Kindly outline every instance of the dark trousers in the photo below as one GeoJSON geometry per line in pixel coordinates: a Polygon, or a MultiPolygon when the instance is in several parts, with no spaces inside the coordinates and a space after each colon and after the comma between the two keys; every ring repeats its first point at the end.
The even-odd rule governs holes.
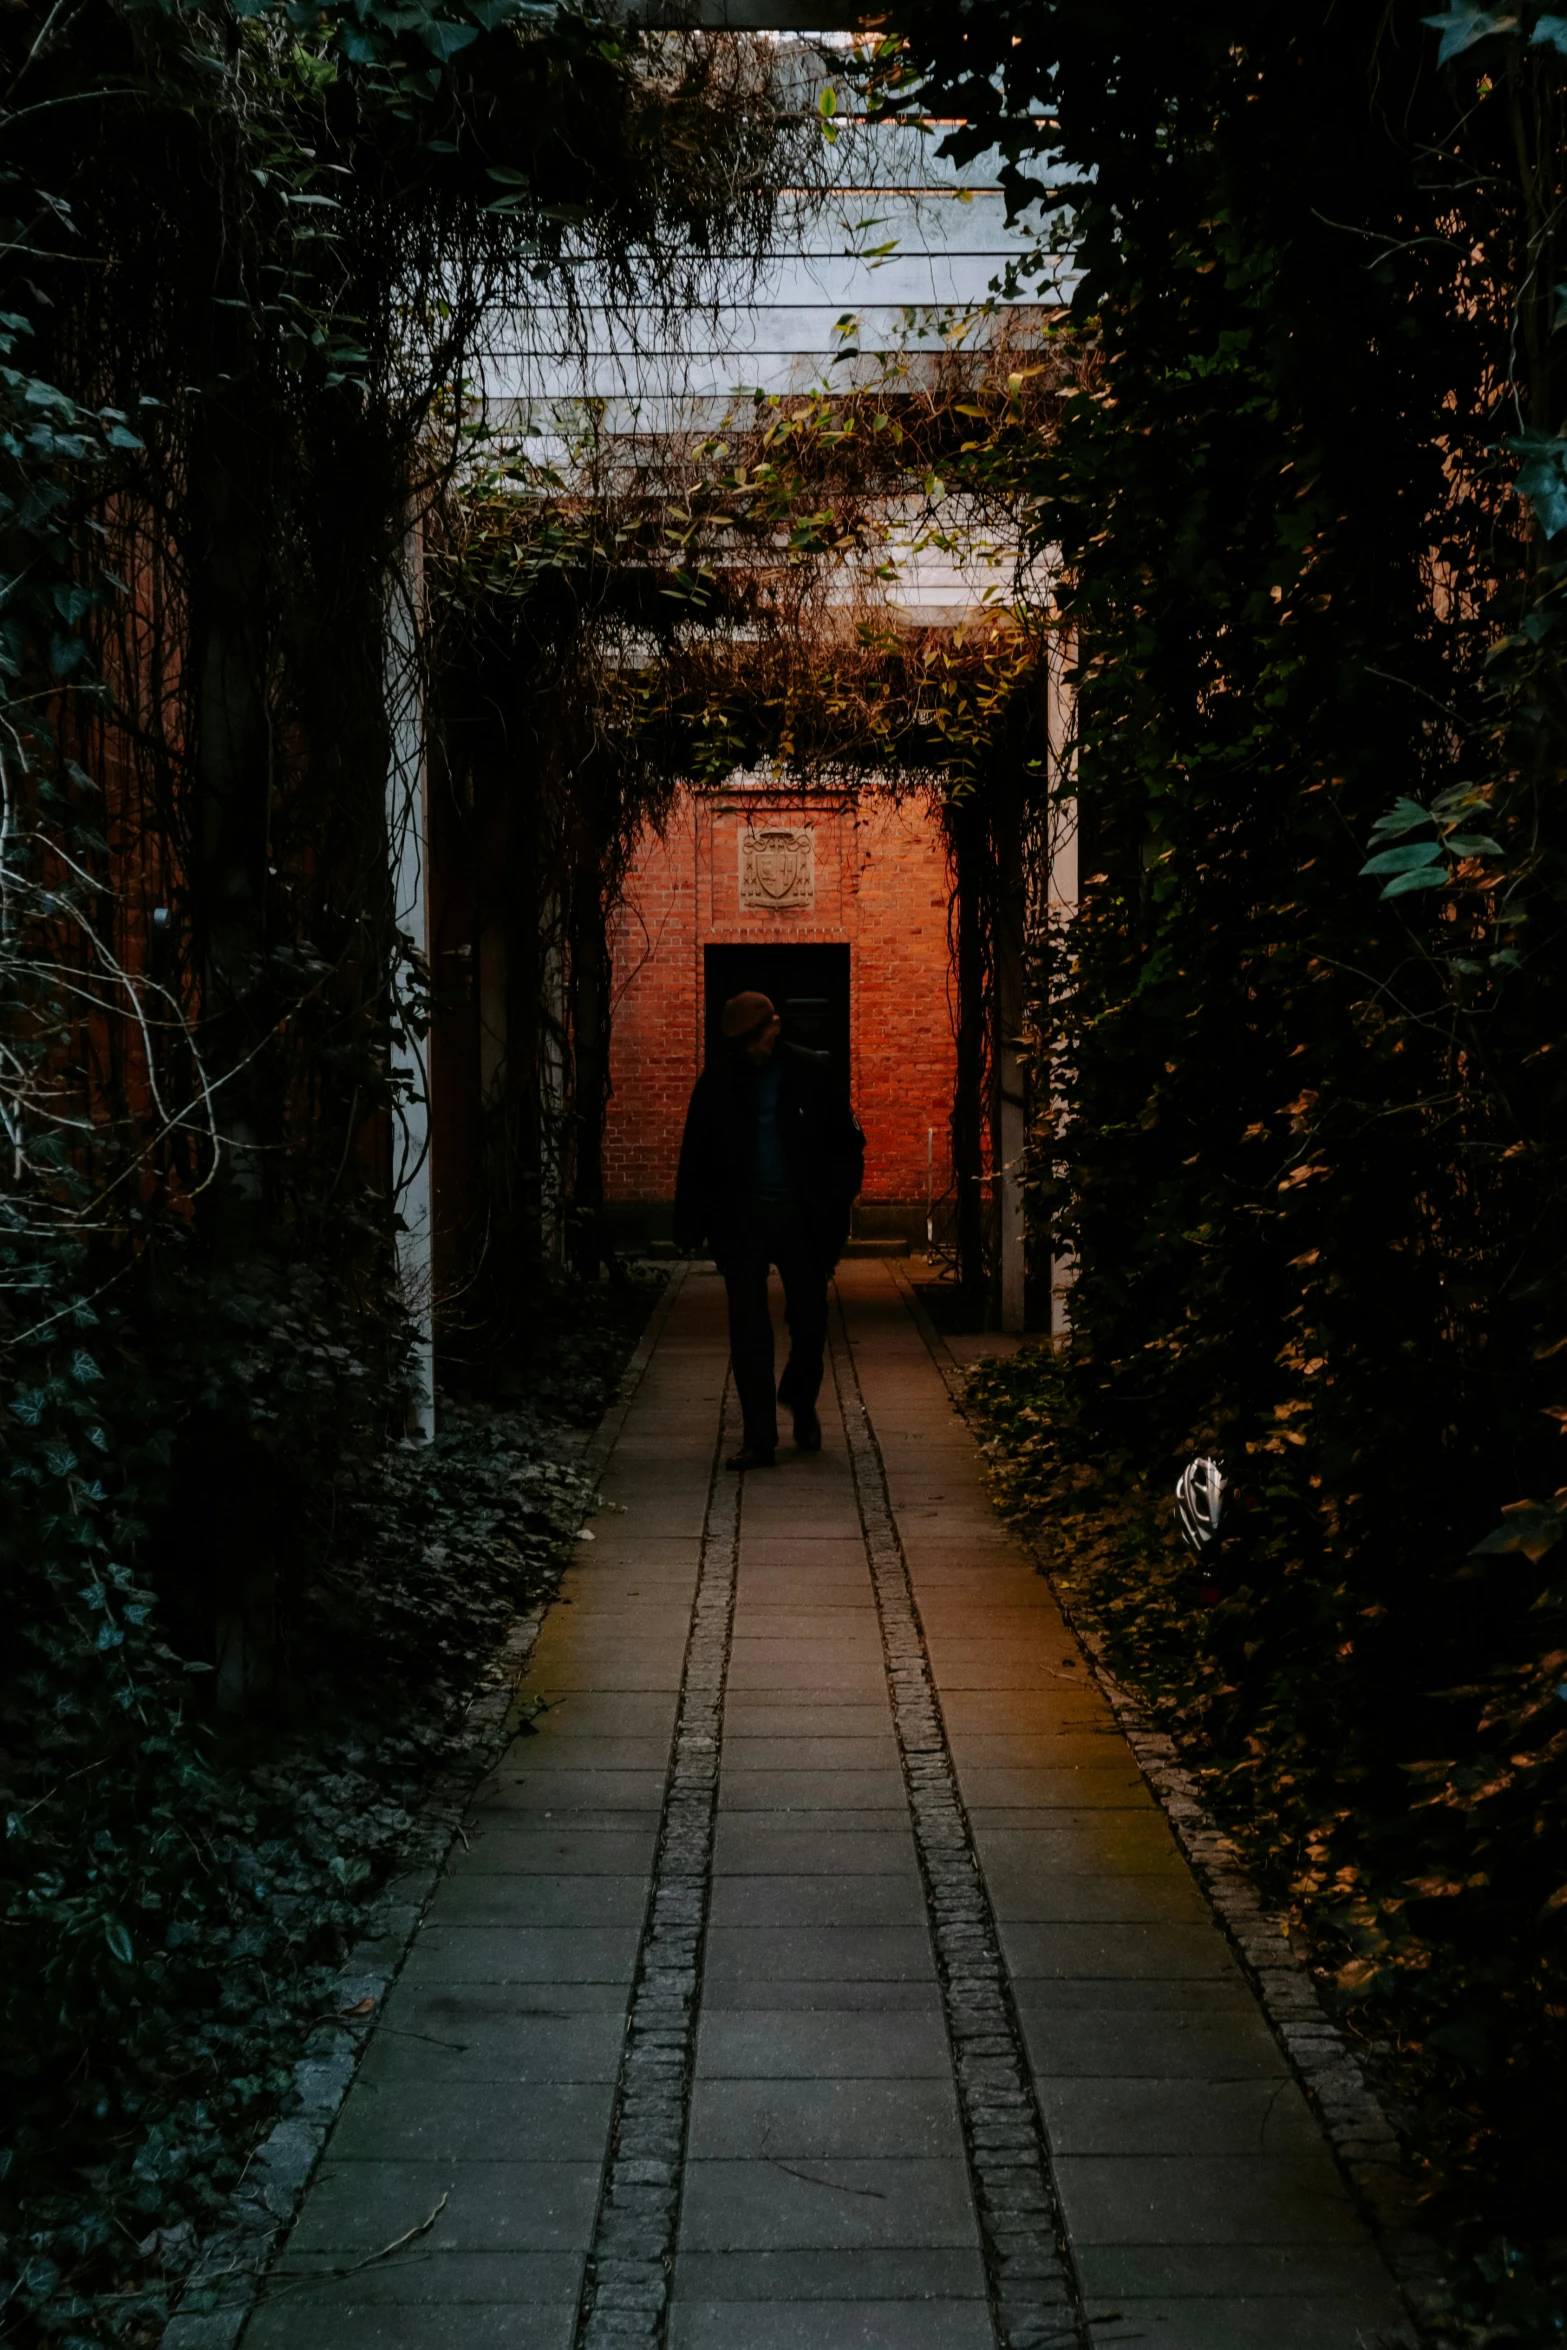
{"type": "Polygon", "coordinates": [[[731,1360],[742,1413],[745,1443],[758,1450],[772,1450],[778,1442],[777,1401],[795,1410],[814,1405],[822,1383],[827,1319],[827,1268],[795,1220],[756,1217],[726,1253],[722,1268],[727,1288],[731,1360]],[[783,1286],[790,1345],[788,1363],[776,1390],[774,1384],[774,1335],[768,1300],[769,1268],[776,1264],[783,1286]]]}

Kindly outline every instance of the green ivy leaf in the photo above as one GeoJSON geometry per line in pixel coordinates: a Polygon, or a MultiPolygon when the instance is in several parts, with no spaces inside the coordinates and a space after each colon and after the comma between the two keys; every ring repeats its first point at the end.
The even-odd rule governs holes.
{"type": "Polygon", "coordinates": [[[1564,1529],[1564,1510],[1561,1504],[1526,1500],[1510,1506],[1505,1514],[1505,1523],[1471,1548],[1470,1557],[1518,1553],[1536,1562],[1561,1539],[1564,1529]]]}
{"type": "Polygon", "coordinates": [[[1431,811],[1408,796],[1400,796],[1390,811],[1373,825],[1371,838],[1375,840],[1387,837],[1393,837],[1434,821],[1431,811]]]}
{"type": "Polygon", "coordinates": [[[1442,36],[1438,54],[1438,65],[1445,65],[1484,39],[1517,28],[1518,20],[1515,16],[1502,16],[1495,11],[1472,4],[1472,0],[1454,0],[1445,16],[1429,16],[1420,20],[1427,26],[1440,32],[1442,36]]]}
{"type": "Polygon", "coordinates": [[[1431,865],[1442,857],[1442,849],[1439,841],[1434,838],[1425,841],[1409,843],[1385,850],[1368,860],[1360,870],[1362,877],[1386,874],[1403,874],[1431,865]]]}
{"type": "Polygon", "coordinates": [[[479,38],[478,28],[471,24],[465,25],[443,20],[435,20],[420,26],[420,34],[425,44],[439,61],[445,63],[479,38]]]}
{"type": "Polygon", "coordinates": [[[1545,536],[1550,539],[1567,529],[1567,483],[1563,470],[1567,455],[1567,442],[1546,435],[1528,434],[1513,437],[1503,445],[1522,460],[1513,488],[1531,506],[1545,536]]]}

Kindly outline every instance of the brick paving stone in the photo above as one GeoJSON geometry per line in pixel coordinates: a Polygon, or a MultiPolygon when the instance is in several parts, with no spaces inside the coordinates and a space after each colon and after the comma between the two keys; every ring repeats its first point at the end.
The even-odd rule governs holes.
{"type": "Polygon", "coordinates": [[[425,1926],[407,1960],[403,1979],[421,1985],[442,1983],[631,1982],[638,1940],[636,1927],[508,1927],[500,1928],[447,1925],[442,1918],[425,1926]]]}
{"type": "Polygon", "coordinates": [[[861,1877],[884,1873],[917,1877],[904,1823],[827,1830],[817,1821],[806,1827],[792,1814],[721,1814],[716,1842],[716,1861],[720,1878],[751,1874],[775,1875],[784,1871],[821,1877],[837,1874],[861,1877]]]}
{"type": "Polygon", "coordinates": [[[1320,2129],[1296,2083],[1286,2077],[1215,2079],[1129,2077],[1057,2078],[1042,2085],[1041,2100],[1056,2157],[1118,2153],[1134,2155],[1277,2155],[1320,2152],[1320,2129]]]}
{"type": "MultiPolygon", "coordinates": [[[[1122,2153],[1057,2157],[1056,2172],[1074,2238],[1086,2244],[1166,2243],[1204,2244],[1219,2254],[1230,2244],[1352,2244],[1364,2238],[1364,2226],[1344,2190],[1341,2177],[1320,2137],[1313,2147],[1287,2155],[1211,2155],[1193,2151],[1156,2155],[1122,2153]]],[[[1222,2256],[1214,2264],[1222,2277],[1222,2256]]]]}
{"type": "Polygon", "coordinates": [[[925,1912],[924,1898],[917,1872],[911,1868],[896,1874],[850,1875],[839,1872],[763,1876],[751,1873],[717,1880],[711,1914],[714,1927],[819,1926],[894,1926],[923,1928],[925,1912]]]}
{"type": "Polygon", "coordinates": [[[804,1771],[879,1770],[897,1772],[897,1749],[888,1731],[876,1735],[840,1733],[836,1722],[829,1728],[817,1720],[814,1732],[801,1735],[739,1734],[726,1727],[724,1755],[726,1774],[739,1770],[797,1773],[804,1771]]]}
{"type": "Polygon", "coordinates": [[[1042,1875],[1175,1873],[1190,1882],[1190,1874],[1162,1813],[1130,1810],[1107,1812],[1101,1808],[1078,1813],[1064,1811],[1032,1816],[1026,1822],[1006,1813],[969,1813],[976,1844],[987,1870],[997,1862],[1037,1867],[1042,1875]]]}
{"type": "Polygon", "coordinates": [[[512,2303],[526,2305],[531,2298],[556,2307],[573,2299],[579,2262],[570,2254],[512,2254],[463,2251],[448,2249],[371,2265],[346,2278],[338,2273],[331,2254],[286,2253],[274,2271],[267,2299],[279,2306],[288,2301],[319,2305],[331,2297],[358,2305],[440,2303],[467,2305],[512,2303]]]}
{"type": "Polygon", "coordinates": [[[561,1927],[569,1924],[640,1928],[646,1901],[646,1878],[632,1875],[553,1873],[530,1881],[520,1878],[516,1871],[492,1867],[485,1869],[464,1869],[454,1873],[443,1908],[447,1923],[493,1927],[561,1927]]]}
{"type": "Polygon", "coordinates": [[[443,2091],[454,2082],[614,2082],[624,2030],[620,2001],[603,2013],[531,2012],[487,1986],[472,1992],[464,2005],[447,1997],[441,2005],[400,2001],[393,2005],[366,2054],[358,2074],[361,2084],[413,2083],[443,2091]]]}
{"type": "Polygon", "coordinates": [[[718,2011],[808,2011],[819,2014],[839,2012],[882,2015],[894,2021],[908,2015],[940,2016],[939,1995],[935,1981],[914,1977],[902,1981],[817,1977],[805,1980],[765,1979],[705,1980],[703,1986],[703,2013],[718,2011]]]}
{"type": "Polygon", "coordinates": [[[1332,2298],[1376,2292],[1386,2275],[1376,2247],[1364,2239],[1356,2245],[1238,2244],[1225,2248],[1220,2278],[1211,2246],[1176,2245],[1084,2245],[1078,2258],[1089,2309],[1102,2312],[1127,2299],[1157,2306],[1219,2296],[1277,2305],[1315,2291],[1332,2298]]]}
{"type": "Polygon", "coordinates": [[[247,2350],[319,2350],[328,2336],[334,2350],[570,2350],[576,2307],[574,2299],[554,2303],[477,2303],[443,2299],[440,2303],[387,2304],[356,2299],[349,2287],[356,2280],[345,2280],[335,2288],[262,2303],[246,2332],[247,2350]]]}
{"type": "Polygon", "coordinates": [[[802,2013],[791,2009],[729,2010],[706,2004],[700,2028],[699,2080],[703,2083],[743,2084],[756,2079],[777,2086],[803,2081],[818,2090],[832,2090],[843,2080],[862,2084],[885,2079],[951,2081],[950,2053],[934,2000],[926,2012],[877,2008],[864,2013],[835,2008],[802,2013]]]}
{"type": "Polygon", "coordinates": [[[1138,2350],[1373,2350],[1386,2337],[1368,2330],[1364,2295],[1327,2296],[1313,2293],[1290,2302],[1213,2298],[1147,2301],[1125,2296],[1089,2329],[1094,2350],[1115,2350],[1116,2345],[1136,2345],[1138,2350]]]}
{"type": "Polygon", "coordinates": [[[341,2254],[345,2259],[374,2254],[439,2213],[415,2248],[423,2258],[449,2247],[470,2251],[557,2251],[581,2247],[591,2220],[600,2164],[592,2158],[574,2161],[545,2157],[523,2162],[488,2158],[438,2161],[338,2160],[330,2148],[315,2176],[289,2243],[296,2251],[341,2254]]]}
{"type": "Polygon", "coordinates": [[[1237,1968],[1225,1976],[1172,1979],[1140,1975],[1086,1979],[1037,1976],[1014,1984],[1016,2003],[1026,2029],[1037,2031],[1042,2043],[1062,2015],[1084,2010],[1103,2010],[1130,2016],[1142,2011],[1191,2012],[1209,2017],[1246,2017],[1256,2012],[1256,1999],[1237,1968]]]}
{"type": "Polygon", "coordinates": [[[830,1808],[835,1810],[893,1808],[902,1799],[902,1778],[895,1766],[874,1770],[835,1769],[794,1771],[756,1770],[741,1764],[726,1764],[722,1775],[725,1795],[735,1811],[770,1811],[830,1808]]]}
{"type": "Polygon", "coordinates": [[[846,1807],[806,1804],[797,1799],[773,1809],[739,1809],[719,1816],[721,1832],[730,1835],[748,1834],[760,1840],[773,1835],[791,1835],[806,1832],[822,1837],[882,1834],[902,1835],[907,1829],[907,1808],[901,1800],[895,1805],[846,1807]]]}
{"type": "Polygon", "coordinates": [[[1126,1923],[1203,1925],[1208,1917],[1200,1895],[1185,1871],[1095,1874],[1085,1869],[1049,1868],[1036,1853],[1025,1860],[985,1860],[985,1876],[995,1914],[1003,1925],[1126,1923]]]}
{"type": "Polygon", "coordinates": [[[508,1777],[506,1783],[486,1794],[481,1810],[485,1814],[590,1811],[594,1812],[647,1810],[656,1814],[662,1799],[664,1779],[663,1770],[629,1770],[535,1763],[530,1752],[526,1769],[508,1777]]]}
{"type": "Polygon", "coordinates": [[[1005,1924],[1001,1933],[1014,1980],[1021,1988],[1037,1976],[1080,1981],[1156,1978],[1164,1983],[1230,1977],[1236,1973],[1234,1958],[1209,1918],[1192,1924],[1151,1924],[1139,1922],[1005,1924]]]}
{"type": "Polygon", "coordinates": [[[1001,1732],[967,1729],[947,1718],[948,1740],[955,1757],[961,1757],[966,1768],[995,1768],[1018,1769],[1042,1767],[1053,1770],[1095,1769],[1115,1762],[1114,1754],[1107,1756],[1107,1744],[1121,1736],[1108,1712],[1095,1722],[1054,1723],[1044,1720],[1024,1731],[1001,1732]]]}
{"type": "Polygon", "coordinates": [[[943,1691],[943,1713],[952,1737],[961,1738],[967,1731],[987,1729],[1023,1735],[1046,1735],[1075,1726],[1081,1728],[1089,1725],[1119,1737],[1110,1707],[1096,1689],[1057,1672],[1053,1677],[1066,1685],[1049,1689],[1052,1668],[1045,1666],[1039,1687],[1024,1693],[1007,1692],[1004,1696],[983,1690],[957,1691],[949,1688],[943,1691]]]}
{"type": "Polygon", "coordinates": [[[1054,1767],[1047,1761],[1026,1770],[997,1769],[970,1762],[964,1773],[965,1786],[976,1809],[994,1812],[1003,1809],[1152,1809],[1152,1798],[1142,1777],[1124,1761],[1054,1767]]]}
{"type": "Polygon", "coordinates": [[[973,2241],[974,2219],[960,2147],[945,2158],[688,2160],[680,2229],[682,2249],[709,2251],[922,2246],[962,2248],[973,2241]]]}
{"type": "Polygon", "coordinates": [[[915,1927],[844,1926],[735,1928],[714,1926],[709,1932],[705,1981],[714,1985],[736,1980],[759,1983],[777,1978],[821,1982],[927,1980],[930,1966],[929,1938],[924,1919],[915,1927]]]}
{"type": "MultiPolygon", "coordinates": [[[[978,2301],[984,2305],[984,2279],[978,2248],[901,2247],[889,2250],[870,2247],[848,2250],[820,2247],[808,2251],[724,2253],[682,2252],[680,2271],[682,2286],[698,2301],[742,2305],[755,2302],[978,2301]]],[[[744,2345],[743,2331],[733,2338],[744,2345]]]]}
{"type": "Polygon", "coordinates": [[[758,2078],[741,2081],[726,2076],[699,2078],[694,2087],[689,2125],[688,2158],[812,2162],[827,2158],[937,2159],[955,2143],[957,2117],[950,2072],[946,2078],[758,2078]]]}
{"type": "Polygon", "coordinates": [[[652,1858],[657,1821],[635,1827],[605,1826],[599,1817],[579,1815],[562,1819],[470,1813],[465,1830],[469,1840],[468,1850],[448,1872],[447,1882],[493,1875],[515,1876],[532,1885],[548,1877],[631,1876],[644,1881],[652,1858]]]}
{"type": "MultiPolygon", "coordinates": [[[[540,1632],[525,1687],[533,1718],[483,1785],[374,2031],[296,2225],[246,2332],[246,2350],[991,2350],[1360,2350],[1407,2340],[1387,2266],[1243,1972],[1049,1589],[988,1502],[983,1462],[888,1268],[860,1261],[842,1269],[824,1452],[739,1481],[715,1462],[727,1364],[721,1286],[710,1272],[686,1275],[601,1478],[608,1500],[540,1632]]],[[[1323,2020],[1280,1962],[1260,1907],[1231,1929],[1281,1981],[1274,2009],[1324,2100],[1354,2089],[1323,2020]]]]}
{"type": "Polygon", "coordinates": [[[570,2161],[594,2161],[602,2147],[609,2120],[610,2084],[603,2082],[547,2082],[514,2079],[390,2081],[361,2076],[359,2091],[333,2133],[333,2162],[408,2160],[431,2162],[515,2161],[535,2158],[541,2148],[570,2161]]]}
{"type": "Polygon", "coordinates": [[[752,2303],[683,2301],[674,2309],[670,2350],[734,2350],[742,2340],[749,2350],[992,2350],[994,2337],[984,2303],[976,2300],[792,2301],[761,2308],[752,2303]]]}

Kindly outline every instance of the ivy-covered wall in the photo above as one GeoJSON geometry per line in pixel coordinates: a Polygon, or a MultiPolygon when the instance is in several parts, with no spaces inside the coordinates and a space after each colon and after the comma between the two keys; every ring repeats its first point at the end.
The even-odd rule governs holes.
{"type": "Polygon", "coordinates": [[[1000,144],[1021,202],[1047,160],[1070,167],[1080,278],[1062,335],[1085,367],[1049,443],[1003,426],[968,452],[976,477],[1032,499],[1036,545],[1060,549],[1061,576],[1047,616],[1074,646],[1082,907],[1041,987],[1043,1036],[1062,1106],[1036,1138],[1036,1214],[1079,1258],[1064,1390],[1044,1376],[1016,1439],[1135,1485],[1158,1516],[1183,1455],[1222,1448],[1245,1509],[1220,1592],[1155,1592],[1147,1550],[1124,1555],[1114,1590],[1126,1657],[1183,1642],[1182,1726],[1328,1940],[1344,2001],[1418,2047],[1443,2116],[1426,2139],[1454,2193],[1542,2250],[1563,2190],[1554,2108],[1567,2070],[1563,1487],[1564,802],[1562,334],[1564,20],[1534,7],[1345,10],[981,0],[966,12],[909,10],[881,65],[887,99],[960,120],[959,149],[1000,144]]]}
{"type": "MultiPolygon", "coordinates": [[[[288,2078],[373,1874],[387,1866],[482,1653],[543,1571],[582,1496],[538,1429],[452,1429],[423,1460],[401,1450],[407,1338],[380,1139],[394,1087],[388,977],[398,961],[387,853],[386,597],[411,512],[436,508],[470,444],[467,381],[499,307],[530,317],[590,221],[601,291],[691,304],[720,252],[745,252],[770,218],[783,126],[767,52],[742,40],[634,33],[511,0],[298,6],[275,0],[24,1],[0,23],[0,1257],[0,1783],[0,2326],[8,2340],[149,2343],[288,2078]],[[383,1806],[356,1772],[387,1729],[377,1692],[404,1695],[409,1737],[381,1752],[383,1806]],[[479,1555],[434,1543],[456,1484],[479,1555]]],[[[612,866],[615,840],[578,808],[582,867],[612,866]]],[[[412,1020],[423,1024],[429,974],[413,972],[412,1020]]]]}

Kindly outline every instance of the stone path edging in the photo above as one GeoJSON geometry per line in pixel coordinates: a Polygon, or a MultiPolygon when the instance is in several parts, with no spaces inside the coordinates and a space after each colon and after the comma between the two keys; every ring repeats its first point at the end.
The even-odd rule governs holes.
{"type": "MultiPolygon", "coordinates": [[[[1412,2223],[1418,2193],[1387,2112],[1362,2070],[1350,2038],[1324,2007],[1314,1977],[1290,1942],[1286,1914],[1266,1906],[1233,1841],[1219,1829],[1169,1736],[1153,1727],[1144,1701],[1116,1678],[1107,1661],[1107,1641],[1075,1595],[1059,1586],[1023,1529],[1018,1528],[1081,1645],[1132,1752],[1241,1965],[1286,2059],[1317,2115],[1333,2153],[1371,2224],[1416,2328],[1426,2333],[1445,2308],[1440,2249],[1412,2223]]],[[[887,1264],[959,1415],[973,1428],[964,1390],[964,1377],[903,1270],[890,1259],[887,1264]]]]}
{"type": "MultiPolygon", "coordinates": [[[[374,2020],[407,1955],[443,1870],[474,1788],[493,1767],[514,1734],[516,1697],[553,1594],[546,1594],[516,1617],[487,1666],[464,1715],[459,1738],[464,1758],[441,1774],[417,1816],[407,1847],[411,1863],[385,1890],[377,1906],[382,1930],[352,1950],[336,1981],[340,2018],[336,2028],[316,2035],[294,2072],[301,2110],[278,2122],[253,2154],[235,2196],[233,2222],[206,2240],[161,2337],[159,2350],[234,2350],[258,2300],[266,2270],[292,2223],[369,2039],[374,2020]],[[346,2020],[348,2012],[367,1999],[374,2003],[361,2024],[346,2020]]],[[[606,1466],[687,1273],[682,1265],[670,1276],[606,1411],[580,1459],[590,1486],[606,1466]]]]}
{"type": "Polygon", "coordinates": [[[606,2166],[573,2337],[578,2350],[615,2350],[619,2344],[653,2350],[663,2340],[677,2237],[706,1927],[710,1901],[723,1710],[736,1590],[741,1478],[719,1484],[726,1413],[721,1411],[703,1532],[701,1565],[692,1613],[658,1843],[619,2072],[606,2166]]]}
{"type": "Polygon", "coordinates": [[[998,2350],[1075,2350],[1087,2336],[1045,2136],[990,1904],[957,1784],[917,1609],[888,1496],[884,1466],[865,1404],[840,1301],[833,1295],[830,1351],[881,1628],[886,1674],[928,1913],[998,2350]]]}

